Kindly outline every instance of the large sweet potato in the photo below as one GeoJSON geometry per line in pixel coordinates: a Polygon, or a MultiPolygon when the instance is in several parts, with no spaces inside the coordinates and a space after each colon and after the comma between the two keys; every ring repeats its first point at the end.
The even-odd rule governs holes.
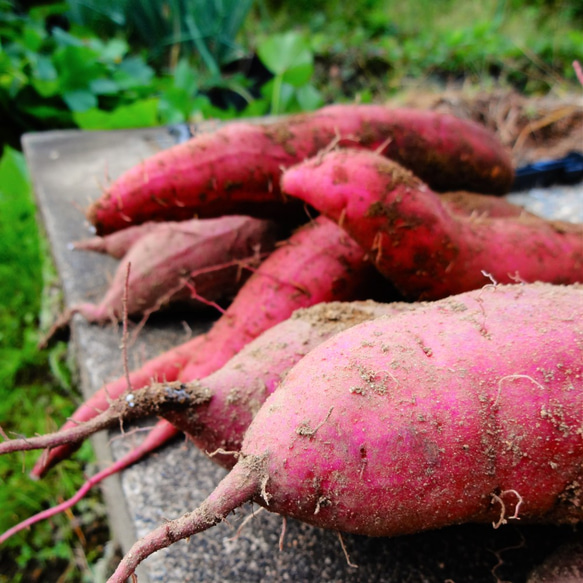
{"type": "Polygon", "coordinates": [[[300,198],[339,223],[365,249],[376,266],[404,296],[415,299],[434,299],[482,287],[491,277],[500,283],[544,281],[559,284],[583,281],[583,225],[548,221],[529,216],[490,218],[452,213],[429,187],[402,166],[375,153],[363,150],[345,149],[319,156],[287,170],[282,178],[282,188],[287,194],[300,198]]]}
{"type": "Polygon", "coordinates": [[[281,386],[267,400],[248,429],[237,465],[198,509],[177,520],[165,523],[133,546],[110,581],[120,583],[130,576],[140,561],[157,550],[213,526],[246,501],[251,500],[273,511],[325,528],[373,536],[394,536],[466,522],[493,522],[499,525],[514,518],[560,523],[582,520],[583,499],[580,484],[583,477],[583,286],[520,285],[494,286],[445,299],[395,317],[378,319],[355,326],[316,347],[292,369],[281,386]]]}
{"type": "Polygon", "coordinates": [[[513,172],[510,158],[494,135],[480,125],[445,114],[413,109],[396,109],[373,105],[332,105],[310,114],[300,114],[271,124],[231,123],[213,133],[203,134],[155,155],[121,175],[89,209],[88,218],[101,234],[125,228],[130,225],[152,220],[181,220],[195,216],[215,216],[230,213],[258,214],[272,213],[282,200],[279,184],[282,169],[312,156],[335,141],[341,139],[373,150],[384,144],[384,154],[408,167],[438,190],[465,190],[487,193],[506,193],[512,184],[513,172]]]}

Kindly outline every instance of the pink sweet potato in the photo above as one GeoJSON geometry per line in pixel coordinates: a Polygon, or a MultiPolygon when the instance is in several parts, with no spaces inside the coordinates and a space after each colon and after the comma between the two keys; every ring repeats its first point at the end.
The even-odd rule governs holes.
{"type": "MultiPolygon", "coordinates": [[[[272,326],[288,318],[296,309],[327,301],[354,299],[368,295],[365,290],[370,279],[370,266],[365,263],[363,250],[331,221],[322,216],[298,231],[270,255],[241,289],[232,304],[207,334],[196,337],[184,345],[185,349],[174,349],[179,354],[175,368],[173,355],[159,357],[132,375],[132,388],[138,389],[148,384],[149,377],[162,381],[180,380],[186,382],[205,377],[220,368],[247,343],[272,326]]],[[[110,401],[120,396],[127,388],[127,382],[122,378],[107,385],[76,411],[72,418],[62,428],[67,429],[96,416],[98,412],[107,409],[110,401]]],[[[66,456],[73,448],[64,445],[53,449],[39,461],[33,470],[33,475],[39,476],[55,463],[66,456]]],[[[163,429],[158,431],[156,440],[150,440],[141,445],[142,452],[148,451],[176,434],[177,430],[166,422],[162,422],[163,429]]],[[[119,467],[124,467],[123,462],[119,462],[119,467]]]]}
{"type": "MultiPolygon", "coordinates": [[[[165,417],[176,427],[188,434],[207,452],[221,448],[232,451],[239,449],[247,426],[264,401],[282,381],[291,367],[316,346],[335,334],[359,323],[384,315],[399,314],[413,309],[422,304],[401,302],[381,303],[368,300],[348,302],[326,302],[295,311],[289,318],[267,330],[244,347],[220,369],[204,379],[190,382],[155,382],[138,390],[130,391],[110,403],[108,408],[92,419],[64,430],[40,436],[12,439],[0,443],[0,455],[11,452],[50,448],[82,441],[97,431],[118,426],[120,423],[154,415],[165,417]]],[[[235,464],[231,455],[223,464],[229,467],[235,464]]]]}
{"type": "Polygon", "coordinates": [[[121,259],[138,240],[155,230],[162,229],[171,228],[176,225],[179,225],[187,221],[175,222],[167,222],[163,223],[150,221],[139,225],[131,226],[119,231],[103,236],[97,236],[77,241],[71,244],[71,248],[75,250],[90,251],[107,254],[114,258],[121,259]]]}
{"type": "Polygon", "coordinates": [[[440,199],[448,209],[451,212],[461,215],[471,216],[474,218],[484,218],[523,217],[540,218],[521,207],[511,203],[505,198],[491,195],[467,192],[468,191],[453,191],[440,194],[440,199]]]}
{"type": "Polygon", "coordinates": [[[583,496],[579,485],[583,477],[583,442],[581,435],[583,404],[583,287],[540,284],[489,287],[445,299],[398,316],[366,322],[339,333],[310,352],[288,374],[283,384],[269,397],[249,427],[237,465],[198,509],[172,522],[166,522],[133,546],[109,582],[123,583],[143,559],[159,549],[213,526],[246,501],[253,501],[275,512],[329,529],[372,536],[395,536],[467,522],[502,524],[514,518],[560,523],[582,520],[583,496]]]}
{"type": "MultiPolygon", "coordinates": [[[[398,302],[388,303],[362,302],[326,302],[307,308],[298,310],[288,319],[268,330],[246,346],[218,371],[200,381],[184,384],[173,383],[177,390],[192,390],[193,400],[199,405],[171,409],[162,415],[187,435],[202,450],[208,452],[224,451],[239,452],[247,428],[267,397],[279,386],[291,368],[304,356],[327,339],[338,333],[359,323],[384,315],[395,315],[415,309],[420,305],[398,302]],[[202,403],[204,395],[208,400],[202,403]]],[[[236,459],[232,453],[227,455],[215,454],[213,459],[230,469],[234,464],[236,459]]]]}
{"type": "MultiPolygon", "coordinates": [[[[99,304],[84,303],[71,308],[70,313],[80,313],[89,321],[99,323],[121,318],[123,314],[123,299],[127,294],[127,312],[130,317],[149,313],[168,304],[191,301],[192,292],[191,286],[195,288],[196,296],[210,303],[234,296],[244,279],[244,271],[237,260],[246,260],[255,268],[261,253],[270,252],[275,246],[276,229],[274,223],[245,216],[227,216],[216,219],[192,220],[170,225],[166,224],[140,238],[122,259],[107,292],[99,304]],[[126,292],[127,264],[131,266],[126,292]]],[[[200,299],[188,302],[200,306],[200,299]]]]}
{"type": "Polygon", "coordinates": [[[373,150],[384,144],[385,155],[402,163],[439,190],[465,190],[498,194],[507,192],[512,182],[513,172],[510,158],[493,134],[480,125],[444,114],[412,109],[395,109],[373,105],[333,105],[310,114],[301,114],[270,124],[232,123],[213,133],[202,134],[185,143],[158,153],[120,176],[89,209],[88,217],[101,235],[150,220],[181,220],[195,216],[213,216],[236,212],[251,214],[271,212],[282,200],[279,184],[282,169],[312,156],[336,140],[343,139],[373,150]]]}
{"type": "MultiPolygon", "coordinates": [[[[298,310],[288,319],[269,329],[247,345],[219,370],[202,380],[189,383],[155,383],[134,392],[128,392],[110,404],[109,408],[89,421],[52,434],[34,437],[9,440],[0,443],[0,454],[80,443],[95,432],[148,416],[157,415],[170,420],[173,426],[184,432],[205,452],[212,452],[212,459],[230,469],[234,465],[247,427],[267,397],[278,387],[291,367],[313,348],[339,332],[364,321],[383,315],[396,315],[416,308],[419,304],[362,302],[329,302],[298,310]]],[[[72,507],[94,486],[113,473],[115,469],[110,467],[91,477],[71,499],[29,518],[0,535],[0,544],[21,530],[72,507]]],[[[162,433],[168,426],[162,425],[162,433]]]]}
{"type": "Polygon", "coordinates": [[[559,284],[583,281],[583,225],[547,221],[525,217],[492,218],[466,217],[448,211],[439,198],[429,187],[402,166],[375,153],[362,150],[346,149],[316,157],[286,171],[282,178],[282,187],[285,193],[299,198],[336,221],[367,250],[379,271],[385,275],[406,298],[434,299],[480,287],[487,282],[487,274],[500,283],[543,281],[559,284]]]}

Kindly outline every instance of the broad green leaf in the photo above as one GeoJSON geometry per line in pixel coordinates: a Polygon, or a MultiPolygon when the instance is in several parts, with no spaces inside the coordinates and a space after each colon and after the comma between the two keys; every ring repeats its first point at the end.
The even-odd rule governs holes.
{"type": "Polygon", "coordinates": [[[30,84],[37,92],[41,97],[46,98],[53,97],[61,93],[61,89],[58,80],[51,81],[47,81],[32,79],[30,84]]]}
{"type": "Polygon", "coordinates": [[[52,61],[49,56],[39,54],[36,58],[34,64],[33,69],[33,73],[39,80],[46,81],[53,81],[57,79],[58,75],[57,71],[52,61]]]}
{"type": "Polygon", "coordinates": [[[118,83],[121,89],[129,89],[139,87],[149,86],[154,76],[154,70],[146,64],[141,57],[130,57],[121,62],[113,75],[114,80],[118,83]]]}
{"type": "Polygon", "coordinates": [[[312,111],[322,106],[324,102],[323,98],[319,91],[310,83],[296,89],[296,97],[302,111],[312,111]]]}
{"type": "Polygon", "coordinates": [[[65,47],[70,46],[77,47],[81,47],[85,46],[85,42],[80,38],[76,36],[70,34],[59,27],[54,27],[51,32],[52,36],[55,40],[59,46],[65,47]]]}
{"type": "Polygon", "coordinates": [[[295,87],[300,87],[309,82],[314,72],[314,68],[312,63],[305,63],[292,67],[283,73],[282,77],[285,82],[295,87]]]}
{"type": "Polygon", "coordinates": [[[111,112],[107,112],[94,108],[84,112],[77,112],[73,114],[74,120],[80,128],[89,130],[98,129],[120,129],[146,127],[154,126],[158,124],[158,101],[157,97],[138,101],[130,105],[120,106],[111,112]]]}
{"type": "Polygon", "coordinates": [[[309,66],[313,66],[313,55],[308,42],[304,36],[294,32],[287,32],[287,33],[272,35],[259,44],[257,51],[260,58],[263,63],[270,71],[276,75],[281,75],[292,68],[309,66]]]}
{"type": "Polygon", "coordinates": [[[100,52],[100,58],[106,61],[109,61],[115,63],[119,63],[128,52],[129,50],[129,45],[125,40],[121,39],[112,39],[105,44],[103,48],[100,52]]]}
{"type": "Polygon", "coordinates": [[[51,105],[40,105],[36,106],[22,106],[21,109],[25,112],[41,120],[49,120],[52,122],[58,123],[62,125],[71,125],[71,112],[64,108],[60,109],[51,105]]]}
{"type": "Polygon", "coordinates": [[[256,99],[249,103],[246,107],[241,113],[241,117],[258,117],[263,116],[268,114],[269,110],[269,100],[263,96],[262,98],[256,99]]]}
{"type": "Polygon", "coordinates": [[[90,81],[89,88],[91,92],[97,95],[113,95],[117,93],[120,89],[119,84],[113,80],[105,78],[101,78],[90,81]]]}
{"type": "Polygon", "coordinates": [[[129,50],[129,45],[124,39],[118,38],[114,38],[105,42],[98,38],[95,37],[88,39],[87,45],[98,54],[101,61],[114,64],[120,63],[129,50]]]}
{"type": "Polygon", "coordinates": [[[272,113],[280,113],[289,112],[295,94],[294,87],[286,83],[282,83],[280,86],[279,99],[279,105],[277,109],[272,113]]]}
{"type": "Polygon", "coordinates": [[[174,73],[174,86],[183,90],[191,95],[195,93],[198,87],[195,73],[187,59],[181,59],[175,68],[174,73]]]}
{"type": "Polygon", "coordinates": [[[105,66],[97,61],[98,55],[95,51],[87,47],[81,46],[67,46],[57,50],[53,57],[53,62],[59,74],[60,84],[64,91],[78,89],[87,89],[91,81],[104,75],[105,71],[105,66]]]}
{"type": "Polygon", "coordinates": [[[185,91],[177,87],[171,87],[162,94],[160,98],[159,109],[160,118],[162,123],[167,124],[179,123],[184,122],[187,118],[191,100],[191,96],[185,91]]]}
{"type": "Polygon", "coordinates": [[[62,96],[63,99],[71,111],[76,112],[81,112],[86,111],[97,106],[97,98],[91,91],[80,89],[65,92],[62,96]]]}
{"type": "Polygon", "coordinates": [[[46,34],[42,28],[30,26],[25,26],[22,35],[22,43],[28,50],[33,51],[38,51],[41,47],[44,40],[46,34]]]}
{"type": "Polygon", "coordinates": [[[29,82],[36,91],[38,92],[40,96],[45,98],[54,96],[60,94],[60,82],[58,77],[58,73],[52,61],[49,56],[39,54],[30,59],[31,71],[31,75],[29,82]]]}

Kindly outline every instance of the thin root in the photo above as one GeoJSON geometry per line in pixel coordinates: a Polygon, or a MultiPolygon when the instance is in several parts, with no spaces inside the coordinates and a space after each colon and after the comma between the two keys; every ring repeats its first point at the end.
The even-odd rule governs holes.
{"type": "Polygon", "coordinates": [[[128,337],[128,306],[129,286],[129,282],[131,267],[131,262],[128,262],[126,272],[124,291],[122,299],[123,327],[122,340],[121,345],[124,373],[126,378],[128,391],[132,391],[132,387],[129,370],[127,345],[128,337]]]}
{"type": "Polygon", "coordinates": [[[518,515],[520,507],[523,502],[523,498],[517,491],[513,489],[509,489],[501,492],[499,496],[492,492],[492,502],[497,502],[501,505],[500,516],[498,521],[492,523],[494,529],[498,528],[502,525],[507,524],[508,520],[514,519],[519,520],[520,519],[518,515]],[[506,516],[506,506],[502,498],[506,494],[510,494],[510,493],[515,495],[518,501],[515,506],[514,514],[511,516],[506,516]]]}
{"type": "Polygon", "coordinates": [[[266,509],[260,506],[256,512],[253,508],[251,513],[242,521],[234,535],[227,540],[232,541],[237,540],[245,526],[255,517],[266,509]]]}
{"type": "Polygon", "coordinates": [[[223,448],[219,448],[212,452],[206,452],[206,455],[211,458],[217,455],[231,455],[237,458],[241,455],[241,451],[232,451],[224,450],[223,448]]]}
{"type": "Polygon", "coordinates": [[[348,552],[343,539],[342,535],[339,531],[337,534],[340,542],[341,547],[343,551],[348,565],[353,568],[358,568],[358,565],[351,562],[348,552]]]}
{"type": "Polygon", "coordinates": [[[279,548],[280,552],[283,551],[284,547],[284,541],[286,532],[287,524],[287,518],[284,516],[282,516],[282,528],[279,539],[279,548]]]}

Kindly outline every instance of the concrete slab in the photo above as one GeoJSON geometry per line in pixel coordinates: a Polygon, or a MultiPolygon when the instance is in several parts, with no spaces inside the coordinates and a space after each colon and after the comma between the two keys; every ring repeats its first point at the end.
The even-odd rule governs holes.
{"type": "MultiPolygon", "coordinates": [[[[236,526],[256,508],[246,507],[227,523],[154,555],[144,563],[139,572],[140,582],[240,581],[245,582],[284,581],[317,581],[399,583],[407,581],[433,583],[456,582],[525,581],[527,572],[571,534],[568,529],[514,525],[497,530],[487,526],[466,526],[395,539],[376,539],[346,535],[343,539],[351,559],[359,568],[348,566],[337,535],[288,520],[283,550],[278,550],[283,518],[261,511],[237,535],[236,526]]],[[[23,145],[33,177],[39,209],[61,279],[66,305],[100,297],[116,262],[104,256],[69,251],[68,242],[90,235],[82,212],[100,193],[101,185],[157,150],[172,145],[174,138],[165,128],[109,132],[60,131],[25,135],[23,145]]],[[[144,462],[107,481],[105,493],[113,530],[125,553],[137,538],[166,520],[195,508],[211,491],[225,473],[188,443],[178,440],[144,462]]],[[[90,326],[79,317],[73,320],[71,344],[79,367],[82,392],[87,395],[123,372],[120,344],[121,333],[118,328],[90,326]]],[[[131,367],[206,329],[210,323],[187,313],[170,318],[155,318],[145,327],[129,354],[131,367]]],[[[109,440],[116,432],[93,439],[99,462],[103,465],[122,455],[144,435],[136,432],[122,439],[109,440]]],[[[576,220],[583,221],[583,188],[572,206],[582,214],[576,220]]],[[[565,205],[557,198],[552,206],[561,213],[565,205]]]]}

